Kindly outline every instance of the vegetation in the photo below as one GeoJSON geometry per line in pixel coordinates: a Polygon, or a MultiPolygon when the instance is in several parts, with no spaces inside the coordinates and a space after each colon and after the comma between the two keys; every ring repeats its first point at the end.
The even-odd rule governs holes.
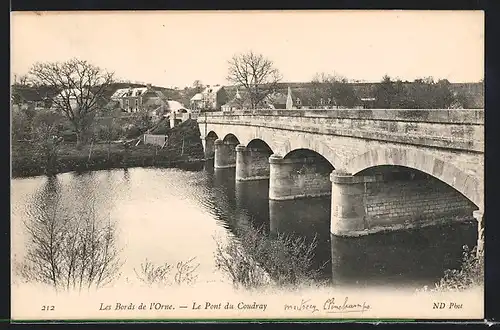
{"type": "Polygon", "coordinates": [[[446,270],[442,279],[436,283],[434,288],[424,287],[423,291],[441,292],[456,291],[462,291],[477,287],[482,287],[484,283],[484,259],[482,256],[478,256],[475,248],[471,250],[467,246],[463,246],[463,252],[462,265],[460,269],[452,269],[446,270]]]}
{"type": "Polygon", "coordinates": [[[267,96],[277,91],[278,84],[281,80],[282,76],[278,69],[276,69],[273,62],[262,55],[251,52],[234,55],[229,62],[229,66],[227,80],[236,85],[243,87],[246,92],[245,96],[252,109],[259,107],[267,96]]]}
{"type": "Polygon", "coordinates": [[[24,176],[46,174],[52,174],[70,171],[81,171],[140,166],[174,166],[179,164],[197,162],[204,158],[198,126],[194,120],[189,120],[171,129],[165,125],[167,121],[163,121],[155,127],[154,134],[164,134],[169,136],[168,143],[164,148],[157,146],[140,144],[136,146],[137,136],[131,140],[122,142],[114,140],[130,133],[130,130],[122,130],[116,122],[95,131],[95,142],[88,145],[84,145],[77,149],[74,142],[66,142],[61,140],[62,132],[55,129],[44,135],[39,135],[39,142],[27,141],[12,142],[12,176],[24,176]]]}
{"type": "Polygon", "coordinates": [[[198,276],[195,272],[199,266],[199,264],[194,264],[195,257],[194,257],[186,261],[181,261],[176,264],[176,271],[172,279],[170,276],[173,268],[172,264],[166,263],[161,265],[157,265],[152,262],[147,260],[141,264],[141,268],[138,272],[134,267],[134,271],[137,277],[141,282],[149,287],[155,285],[161,287],[165,287],[174,284],[180,285],[185,284],[191,285],[195,283],[198,276]]]}
{"type": "Polygon", "coordinates": [[[322,73],[316,75],[313,79],[309,99],[312,106],[335,106],[351,108],[359,104],[359,97],[357,96],[353,86],[348,82],[347,78],[341,76],[322,73]]]}
{"type": "Polygon", "coordinates": [[[436,82],[431,76],[424,79],[418,79],[410,83],[399,80],[393,80],[388,76],[384,76],[381,82],[375,86],[374,96],[376,108],[422,109],[437,109],[460,108],[469,108],[473,100],[469,100],[470,97],[462,92],[454,94],[451,84],[447,79],[441,79],[436,82]]]}
{"type": "Polygon", "coordinates": [[[25,281],[42,283],[50,286],[57,291],[65,290],[99,288],[110,283],[119,276],[119,270],[122,264],[119,257],[119,250],[116,245],[115,225],[109,220],[100,219],[93,208],[80,211],[76,217],[65,214],[60,205],[58,194],[48,193],[47,207],[44,211],[42,216],[31,220],[26,220],[24,224],[28,234],[27,249],[27,256],[16,270],[25,281]]]}
{"type": "Polygon", "coordinates": [[[113,74],[106,71],[83,60],[73,59],[65,62],[57,62],[37,63],[33,65],[29,73],[29,77],[33,86],[50,86],[55,87],[61,92],[55,97],[51,99],[54,108],[64,115],[71,125],[77,137],[77,147],[85,142],[86,134],[93,121],[98,107],[98,103],[102,98],[107,87],[113,80],[113,74]]]}
{"type": "Polygon", "coordinates": [[[261,229],[247,228],[238,229],[237,238],[224,244],[216,239],[217,246],[215,256],[217,268],[222,271],[231,279],[234,286],[252,289],[270,286],[275,287],[295,287],[310,284],[318,281],[321,269],[314,269],[313,264],[317,242],[316,238],[310,241],[303,237],[295,237],[291,235],[278,234],[274,237],[268,237],[261,229]]]}

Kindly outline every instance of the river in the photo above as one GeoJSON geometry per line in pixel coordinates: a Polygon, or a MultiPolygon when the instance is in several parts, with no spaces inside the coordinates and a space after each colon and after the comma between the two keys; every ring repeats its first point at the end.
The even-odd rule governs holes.
{"type": "Polygon", "coordinates": [[[279,232],[292,233],[310,238],[316,235],[318,243],[314,265],[324,264],[321,277],[329,280],[331,285],[380,286],[401,286],[418,288],[427,285],[431,285],[442,277],[445,269],[459,267],[463,245],[475,246],[476,228],[474,224],[456,224],[410,231],[371,235],[359,238],[329,237],[330,198],[276,202],[268,200],[268,180],[236,183],[234,179],[234,169],[215,170],[209,165],[197,170],[139,168],[107,170],[84,173],[64,173],[51,178],[43,176],[13,179],[11,183],[11,204],[12,250],[13,262],[21,262],[26,255],[27,237],[23,224],[37,220],[55,202],[48,195],[59,195],[59,203],[66,216],[71,217],[93,208],[99,216],[116,222],[118,242],[123,263],[118,281],[133,282],[137,276],[135,271],[147,260],[157,264],[168,263],[173,264],[193,258],[198,265],[197,282],[228,282],[228,278],[215,267],[214,255],[217,241],[234,240],[235,229],[244,226],[261,227],[266,234],[279,232]]]}

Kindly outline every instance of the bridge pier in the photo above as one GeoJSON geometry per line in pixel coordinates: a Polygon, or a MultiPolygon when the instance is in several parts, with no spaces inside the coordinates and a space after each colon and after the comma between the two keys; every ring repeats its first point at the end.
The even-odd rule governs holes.
{"type": "Polygon", "coordinates": [[[349,174],[333,171],[330,176],[332,185],[331,212],[331,234],[338,236],[356,236],[366,228],[366,217],[365,204],[363,198],[365,187],[365,181],[375,180],[377,178],[361,176],[357,178],[349,174]]]}
{"type": "Polygon", "coordinates": [[[236,146],[236,181],[247,181],[256,180],[269,179],[270,170],[269,159],[270,154],[257,148],[250,148],[240,144],[236,146]]]}
{"type": "Polygon", "coordinates": [[[237,145],[229,141],[223,141],[217,138],[214,142],[215,149],[214,156],[214,169],[230,168],[236,166],[236,153],[235,149],[237,145]]]}
{"type": "Polygon", "coordinates": [[[201,137],[201,139],[203,147],[205,159],[212,159],[214,158],[215,150],[215,142],[216,138],[214,137],[206,136],[208,137],[201,137]]]}
{"type": "Polygon", "coordinates": [[[422,227],[447,223],[451,221],[463,221],[472,220],[471,214],[477,207],[452,188],[438,180],[428,178],[424,176],[394,179],[391,174],[355,175],[333,171],[330,177],[332,183],[331,234],[338,236],[359,236],[378,232],[422,227]]]}
{"type": "Polygon", "coordinates": [[[270,170],[269,195],[269,199],[274,200],[289,200],[301,198],[328,196],[331,194],[331,184],[328,178],[331,171],[331,165],[322,162],[314,158],[284,158],[278,155],[274,154],[269,157],[270,170]]]}

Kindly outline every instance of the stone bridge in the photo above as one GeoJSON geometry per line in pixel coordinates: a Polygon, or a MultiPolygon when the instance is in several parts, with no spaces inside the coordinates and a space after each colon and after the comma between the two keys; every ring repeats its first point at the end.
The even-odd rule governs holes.
{"type": "Polygon", "coordinates": [[[332,195],[332,234],[354,236],[383,230],[428,225],[447,217],[462,218],[466,214],[470,217],[472,213],[482,224],[484,155],[484,110],[447,110],[344,109],[340,110],[252,110],[205,113],[197,118],[206,157],[214,159],[214,168],[236,167],[236,181],[270,179],[269,198],[274,201],[328,195],[332,195]]]}

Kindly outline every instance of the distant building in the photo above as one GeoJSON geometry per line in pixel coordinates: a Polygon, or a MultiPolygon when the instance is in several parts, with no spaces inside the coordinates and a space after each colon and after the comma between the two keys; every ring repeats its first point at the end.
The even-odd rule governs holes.
{"type": "Polygon", "coordinates": [[[61,104],[66,105],[66,102],[69,102],[70,107],[75,110],[87,100],[93,99],[94,95],[90,90],[82,89],[64,89],[58,94],[54,98],[54,105],[61,104]]]}
{"type": "Polygon", "coordinates": [[[169,100],[167,102],[168,111],[163,114],[163,117],[167,118],[170,122],[170,127],[174,127],[176,125],[189,119],[197,119],[199,111],[187,109],[183,104],[177,101],[169,100]]]}
{"type": "Polygon", "coordinates": [[[131,113],[142,111],[148,111],[163,112],[167,110],[167,99],[163,93],[159,90],[152,88],[150,84],[146,87],[132,88],[124,88],[116,90],[111,97],[111,102],[118,102],[118,106],[126,112],[131,113]]]}
{"type": "Polygon", "coordinates": [[[237,88],[234,98],[232,99],[228,102],[221,106],[221,110],[225,112],[230,111],[240,110],[244,108],[244,103],[238,89],[237,88]]]}
{"type": "Polygon", "coordinates": [[[58,91],[52,88],[39,88],[24,86],[13,86],[11,93],[11,102],[13,106],[22,110],[33,109],[37,109],[50,108],[52,102],[52,98],[56,95],[58,91]]]}
{"type": "Polygon", "coordinates": [[[376,98],[372,97],[364,97],[360,98],[362,108],[369,109],[374,108],[375,106],[376,98]]]}
{"type": "Polygon", "coordinates": [[[194,110],[215,111],[219,111],[224,104],[228,102],[228,96],[226,91],[223,86],[217,85],[212,86],[208,85],[201,93],[198,93],[191,98],[190,103],[190,108],[194,110]]]}

